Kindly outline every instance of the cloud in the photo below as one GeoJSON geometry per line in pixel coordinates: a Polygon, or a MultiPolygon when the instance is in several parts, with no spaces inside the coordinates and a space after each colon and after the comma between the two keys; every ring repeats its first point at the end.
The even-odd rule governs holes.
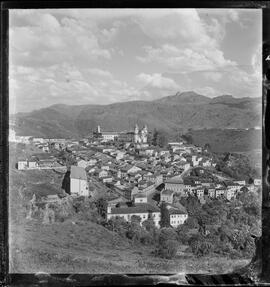
{"type": "Polygon", "coordinates": [[[164,44],[158,48],[154,48],[150,46],[143,47],[146,53],[146,57],[137,57],[138,60],[144,63],[156,62],[161,64],[170,71],[176,71],[184,73],[188,73],[198,71],[212,70],[214,69],[237,65],[234,61],[228,60],[225,59],[223,54],[220,50],[214,49],[210,50],[204,49],[199,50],[188,48],[180,49],[173,45],[164,44]]]}
{"type": "Polygon", "coordinates": [[[51,14],[37,11],[30,14],[21,13],[21,11],[16,10],[11,12],[10,45],[10,58],[12,63],[21,64],[31,66],[48,66],[65,62],[72,62],[81,65],[86,65],[93,61],[100,59],[110,59],[111,55],[110,51],[101,47],[99,39],[99,31],[94,24],[85,23],[79,19],[64,17],[59,20],[51,14]]]}
{"type": "Polygon", "coordinates": [[[149,74],[142,73],[137,76],[137,80],[143,84],[154,88],[170,90],[175,90],[179,89],[179,85],[172,79],[165,77],[158,73],[155,73],[151,75],[149,74]]]}
{"type": "MultiPolygon", "coordinates": [[[[183,11],[170,15],[166,15],[159,19],[152,20],[146,19],[142,19],[140,23],[141,28],[144,32],[155,40],[155,45],[150,45],[143,47],[144,54],[137,57],[138,60],[143,63],[157,63],[162,64],[164,69],[168,71],[178,71],[183,73],[187,73],[197,71],[210,70],[237,65],[234,61],[225,58],[223,51],[220,48],[220,42],[225,36],[217,37],[224,28],[225,21],[220,21],[215,18],[205,21],[195,9],[181,10],[183,11]],[[159,20],[163,25],[158,24],[159,20]]],[[[230,12],[230,17],[235,19],[237,14],[230,12]]]]}
{"type": "Polygon", "coordinates": [[[218,72],[204,72],[203,75],[206,78],[204,79],[210,80],[215,82],[219,82],[222,78],[222,73],[218,72]]]}
{"type": "Polygon", "coordinates": [[[209,96],[221,91],[238,96],[257,95],[259,90],[260,62],[259,48],[250,60],[254,70],[249,73],[238,66],[236,61],[227,57],[233,50],[228,53],[222,49],[227,31],[227,23],[238,25],[243,19],[241,10],[217,9],[206,10],[184,9],[65,9],[23,10],[10,10],[10,89],[11,107],[15,101],[19,111],[24,111],[61,102],[69,104],[106,104],[119,101],[152,99],[161,96],[165,96],[177,90],[192,90],[196,89],[209,96]]]}

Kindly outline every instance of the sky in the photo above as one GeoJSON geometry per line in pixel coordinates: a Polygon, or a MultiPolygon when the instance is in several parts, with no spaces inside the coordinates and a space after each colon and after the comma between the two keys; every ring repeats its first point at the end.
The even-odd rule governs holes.
{"type": "Polygon", "coordinates": [[[60,103],[72,105],[89,104],[109,104],[117,102],[140,100],[151,100],[190,90],[212,98],[221,95],[231,95],[235,97],[261,97],[261,66],[262,18],[260,9],[57,9],[14,9],[10,11],[9,42],[9,97],[10,113],[27,112],[60,103]]]}

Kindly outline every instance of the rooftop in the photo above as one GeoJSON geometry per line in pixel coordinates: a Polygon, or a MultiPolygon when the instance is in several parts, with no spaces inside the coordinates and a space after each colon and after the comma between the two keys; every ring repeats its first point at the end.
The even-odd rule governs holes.
{"type": "Polygon", "coordinates": [[[139,203],[134,206],[129,207],[125,207],[113,208],[112,207],[111,214],[126,214],[141,213],[156,212],[160,212],[160,209],[156,206],[154,206],[148,203],[139,203]]]}
{"type": "Polygon", "coordinates": [[[82,179],[87,180],[87,176],[84,168],[76,166],[71,166],[71,170],[70,177],[76,179],[82,179]]]}
{"type": "Polygon", "coordinates": [[[171,195],[175,192],[174,191],[170,190],[164,190],[160,193],[162,193],[162,195],[171,195]]]}
{"type": "Polygon", "coordinates": [[[137,193],[139,194],[135,194],[134,197],[137,198],[145,198],[148,196],[146,194],[142,193],[137,193]]]}
{"type": "Polygon", "coordinates": [[[183,181],[181,177],[179,176],[175,176],[171,178],[169,178],[164,182],[167,183],[172,183],[179,184],[183,184],[183,181]]]}

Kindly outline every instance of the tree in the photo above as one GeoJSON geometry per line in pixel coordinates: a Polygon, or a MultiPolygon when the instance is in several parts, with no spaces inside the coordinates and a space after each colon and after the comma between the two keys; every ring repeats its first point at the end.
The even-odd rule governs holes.
{"type": "Polygon", "coordinates": [[[189,134],[186,134],[182,135],[182,137],[187,143],[188,144],[192,144],[193,143],[193,139],[191,135],[189,134]]]}
{"type": "Polygon", "coordinates": [[[167,208],[167,204],[164,202],[162,202],[160,207],[161,215],[160,225],[161,229],[163,227],[169,227],[170,225],[170,219],[169,210],[167,208]]]}
{"type": "Polygon", "coordinates": [[[158,246],[157,252],[160,257],[168,259],[171,259],[176,256],[178,244],[176,240],[168,240],[163,243],[163,244],[158,246]]]}
{"type": "Polygon", "coordinates": [[[191,229],[198,228],[198,226],[199,228],[198,221],[195,217],[189,216],[186,220],[184,224],[186,226],[191,229]]]}
{"type": "Polygon", "coordinates": [[[132,215],[131,218],[131,222],[133,222],[140,223],[141,221],[141,217],[136,215],[132,215]]]}
{"type": "Polygon", "coordinates": [[[68,171],[66,172],[62,182],[62,189],[64,189],[67,194],[70,194],[70,170],[66,170],[68,171]]]}
{"type": "Polygon", "coordinates": [[[188,244],[188,241],[190,236],[188,234],[189,229],[188,225],[182,224],[184,225],[179,225],[176,229],[176,231],[178,235],[178,241],[182,243],[183,244],[188,244]]]}
{"type": "Polygon", "coordinates": [[[117,233],[122,237],[126,237],[129,229],[129,223],[128,223],[121,217],[115,217],[117,218],[112,218],[105,223],[105,227],[110,230],[117,233]]]}
{"type": "Polygon", "coordinates": [[[139,222],[134,221],[130,223],[129,226],[127,233],[127,237],[133,241],[133,243],[137,243],[140,242],[142,235],[142,229],[139,223],[139,222]]]}
{"type": "Polygon", "coordinates": [[[152,218],[148,218],[147,220],[143,221],[142,226],[149,232],[151,232],[156,229],[155,223],[154,222],[152,218]]]}
{"type": "Polygon", "coordinates": [[[156,128],[155,128],[153,132],[152,143],[154,146],[157,146],[158,136],[158,132],[156,128]]]}
{"type": "Polygon", "coordinates": [[[164,258],[170,259],[174,257],[176,255],[177,251],[178,244],[177,239],[177,235],[176,231],[172,228],[161,228],[158,241],[158,245],[156,249],[156,253],[160,256],[164,258]]]}
{"type": "Polygon", "coordinates": [[[165,134],[163,134],[165,133],[159,130],[155,129],[154,128],[152,139],[152,144],[155,146],[163,147],[166,146],[167,142],[167,138],[165,134]]]}
{"type": "Polygon", "coordinates": [[[107,206],[108,204],[106,200],[102,197],[100,198],[96,201],[96,204],[97,210],[100,216],[105,219],[106,218],[107,210],[107,206]]]}

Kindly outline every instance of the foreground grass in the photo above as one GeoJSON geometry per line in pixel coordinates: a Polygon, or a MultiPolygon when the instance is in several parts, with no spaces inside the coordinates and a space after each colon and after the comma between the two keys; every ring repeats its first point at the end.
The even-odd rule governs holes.
{"type": "Polygon", "coordinates": [[[89,222],[76,222],[69,220],[63,223],[56,223],[48,225],[44,225],[37,221],[26,221],[18,226],[10,226],[10,273],[31,273],[41,271],[51,273],[104,273],[108,274],[113,273],[141,273],[148,274],[185,272],[190,273],[224,273],[232,271],[234,268],[245,266],[250,260],[233,260],[225,258],[215,257],[204,257],[199,259],[188,253],[182,252],[174,260],[168,260],[155,257],[152,253],[153,247],[134,246],[126,239],[121,238],[115,233],[111,232],[99,225],[89,222]]]}

